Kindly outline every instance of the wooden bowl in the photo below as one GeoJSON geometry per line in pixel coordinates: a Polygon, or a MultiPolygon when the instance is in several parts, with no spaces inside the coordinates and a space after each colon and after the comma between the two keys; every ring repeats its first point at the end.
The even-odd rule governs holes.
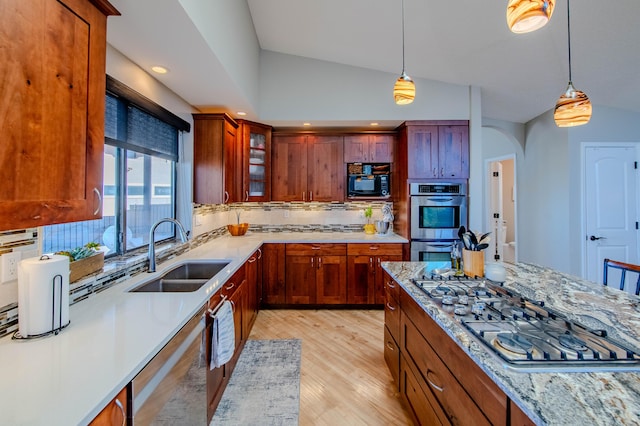
{"type": "Polygon", "coordinates": [[[249,227],[249,223],[243,223],[239,224],[228,224],[227,226],[229,233],[233,236],[240,236],[244,235],[247,231],[249,227]]]}

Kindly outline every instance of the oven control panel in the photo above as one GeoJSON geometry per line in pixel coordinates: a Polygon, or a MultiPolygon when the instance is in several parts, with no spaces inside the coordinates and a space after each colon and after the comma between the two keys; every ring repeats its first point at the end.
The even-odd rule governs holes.
{"type": "Polygon", "coordinates": [[[461,183],[410,183],[410,195],[466,195],[466,185],[461,183]]]}

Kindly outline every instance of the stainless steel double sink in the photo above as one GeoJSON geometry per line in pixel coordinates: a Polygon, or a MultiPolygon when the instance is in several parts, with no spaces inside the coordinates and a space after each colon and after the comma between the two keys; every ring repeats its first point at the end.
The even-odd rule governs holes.
{"type": "Polygon", "coordinates": [[[128,292],[194,292],[201,288],[206,282],[224,269],[231,262],[227,260],[210,260],[208,261],[192,261],[180,264],[169,270],[162,275],[151,280],[142,283],[128,292]]]}

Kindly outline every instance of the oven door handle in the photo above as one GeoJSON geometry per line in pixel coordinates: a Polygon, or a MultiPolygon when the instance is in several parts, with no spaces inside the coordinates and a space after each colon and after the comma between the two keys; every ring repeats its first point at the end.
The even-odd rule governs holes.
{"type": "Polygon", "coordinates": [[[453,242],[449,243],[439,244],[433,244],[429,243],[425,245],[428,247],[437,248],[449,248],[453,246],[453,242]]]}
{"type": "Polygon", "coordinates": [[[428,201],[433,202],[449,202],[454,200],[454,198],[450,197],[437,197],[429,196],[428,199],[428,201]]]}

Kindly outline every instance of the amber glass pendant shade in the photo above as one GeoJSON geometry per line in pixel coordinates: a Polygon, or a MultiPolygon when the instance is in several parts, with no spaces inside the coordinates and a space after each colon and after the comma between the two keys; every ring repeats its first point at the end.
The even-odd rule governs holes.
{"type": "Polygon", "coordinates": [[[407,74],[403,72],[396,82],[393,91],[395,103],[399,105],[404,105],[412,103],[415,97],[415,85],[411,78],[407,74]]]}
{"type": "Polygon", "coordinates": [[[570,81],[565,92],[561,95],[556,104],[554,112],[554,118],[555,122],[558,127],[571,127],[583,125],[589,122],[592,114],[592,105],[587,95],[583,92],[575,89],[570,81]]]}
{"type": "Polygon", "coordinates": [[[551,18],[555,4],[555,0],[509,0],[506,13],[507,24],[510,30],[515,33],[525,33],[534,31],[541,28],[548,23],[551,18]]]}

